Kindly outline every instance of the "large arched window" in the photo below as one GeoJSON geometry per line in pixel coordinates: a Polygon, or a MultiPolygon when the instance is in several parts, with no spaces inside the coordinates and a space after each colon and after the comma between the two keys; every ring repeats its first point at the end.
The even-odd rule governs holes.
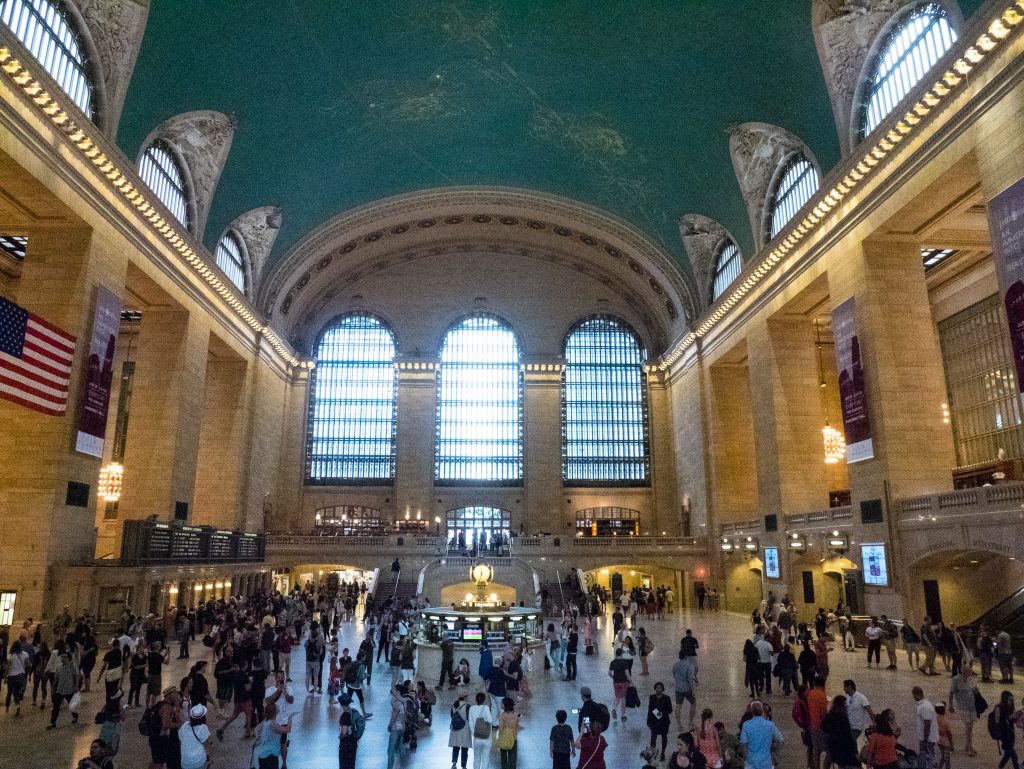
{"type": "Polygon", "coordinates": [[[76,33],[59,4],[43,0],[0,0],[0,22],[6,25],[54,79],[61,88],[88,117],[93,118],[93,85],[90,79],[88,66],[76,33]]]}
{"type": "Polygon", "coordinates": [[[507,510],[486,506],[473,506],[448,511],[446,516],[447,534],[447,548],[449,552],[456,552],[461,554],[489,552],[493,554],[507,554],[510,541],[510,528],[511,514],[507,510]]]}
{"type": "Polygon", "coordinates": [[[873,62],[865,89],[865,97],[861,115],[861,137],[869,135],[952,46],[957,36],[949,22],[946,11],[940,4],[932,2],[914,8],[905,15],[889,34],[873,62]]]}
{"type": "Polygon", "coordinates": [[[234,284],[242,291],[246,291],[244,246],[240,238],[232,231],[227,231],[219,242],[215,254],[217,265],[234,284]]]}
{"type": "Polygon", "coordinates": [[[770,208],[770,218],[769,239],[774,238],[818,190],[819,182],[818,172],[812,163],[801,153],[796,153],[787,163],[772,196],[770,208]]]}
{"type": "Polygon", "coordinates": [[[712,301],[717,300],[725,291],[740,275],[742,268],[742,260],[738,247],[730,240],[720,252],[715,262],[715,268],[712,289],[712,301]]]}
{"type": "Polygon", "coordinates": [[[568,336],[565,343],[566,364],[563,377],[563,478],[566,485],[645,485],[648,480],[649,458],[644,362],[645,354],[635,335],[621,320],[609,317],[597,317],[582,321],[568,336]]]}
{"type": "Polygon", "coordinates": [[[495,484],[516,484],[522,481],[522,380],[519,365],[519,348],[515,335],[509,326],[493,315],[479,314],[465,318],[449,331],[442,346],[438,379],[437,436],[435,480],[442,484],[488,483],[495,484]]]}
{"type": "Polygon", "coordinates": [[[394,366],[395,346],[393,334],[379,319],[368,315],[352,315],[338,319],[323,334],[316,352],[316,365],[311,382],[307,448],[307,480],[315,484],[334,484],[391,483],[395,472],[395,409],[396,371],[394,366]]]}
{"type": "Polygon", "coordinates": [[[149,146],[140,158],[139,171],[141,178],[176,219],[187,227],[189,226],[188,207],[188,198],[183,173],[171,151],[163,143],[158,141],[149,146]]]}

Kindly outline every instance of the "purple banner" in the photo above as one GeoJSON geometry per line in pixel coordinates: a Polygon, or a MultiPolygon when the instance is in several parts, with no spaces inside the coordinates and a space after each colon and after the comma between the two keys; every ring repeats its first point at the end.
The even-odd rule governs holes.
{"type": "Polygon", "coordinates": [[[82,400],[75,451],[102,458],[112,383],[115,351],[120,322],[121,300],[104,287],[98,287],[91,339],[88,353],[87,368],[82,391],[82,400]]]}
{"type": "Polygon", "coordinates": [[[855,300],[851,298],[841,304],[832,311],[832,321],[842,413],[846,444],[846,459],[849,464],[873,458],[873,448],[863,365],[856,321],[855,300]]]}
{"type": "Polygon", "coordinates": [[[1024,392],[1024,179],[1017,182],[991,200],[987,206],[990,234],[992,241],[999,286],[1003,295],[1017,377],[1018,391],[1024,392]]]}

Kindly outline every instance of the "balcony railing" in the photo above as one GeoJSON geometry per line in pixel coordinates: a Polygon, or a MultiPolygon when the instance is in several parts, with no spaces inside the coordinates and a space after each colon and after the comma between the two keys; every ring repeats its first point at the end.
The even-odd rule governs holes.
{"type": "Polygon", "coordinates": [[[803,513],[792,514],[785,517],[785,521],[788,528],[814,526],[820,524],[829,524],[833,523],[844,524],[850,521],[853,517],[853,506],[841,506],[803,513]]]}
{"type": "Polygon", "coordinates": [[[901,524],[927,520],[937,521],[944,519],[952,520],[963,517],[994,516],[1009,514],[1018,515],[1024,510],[1024,483],[1006,483],[995,485],[902,499],[896,502],[896,514],[901,524]]]}

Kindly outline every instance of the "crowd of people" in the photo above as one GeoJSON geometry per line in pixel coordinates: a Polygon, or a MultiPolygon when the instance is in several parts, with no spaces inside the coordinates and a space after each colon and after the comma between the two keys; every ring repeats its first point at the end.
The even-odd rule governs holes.
{"type": "MultiPolygon", "coordinates": [[[[441,665],[437,683],[419,677],[416,638],[423,599],[373,601],[360,583],[342,583],[336,590],[311,583],[286,595],[257,593],[146,616],[125,612],[109,638],[97,639],[96,623],[86,612],[75,618],[66,609],[47,630],[28,619],[18,631],[0,630],[0,657],[8,715],[18,719],[29,705],[49,712],[49,730],[80,719],[83,692],[102,685],[103,704],[91,719],[101,727],[79,769],[114,769],[124,723],[131,720],[148,743],[152,769],[206,769],[211,741],[231,736],[251,741],[252,767],[286,769],[299,685],[311,696],[326,693],[338,726],[339,769],[354,769],[360,742],[372,717],[366,695],[375,674],[388,676],[389,712],[372,723],[387,733],[386,768],[401,769],[410,762],[424,729],[433,729],[442,691],[452,769],[488,767],[495,753],[502,769],[517,769],[522,705],[539,677],[570,682],[578,677],[578,654],[609,656],[610,702],[599,702],[591,685],[573,688],[563,705],[552,712],[548,748],[553,769],[605,769],[610,725],[644,711],[639,691],[648,691],[645,723],[649,736],[639,753],[646,769],[774,769],[787,732],[803,744],[808,769],[868,767],[875,769],[951,769],[955,752],[974,756],[979,720],[1000,749],[1000,767],[1019,768],[1014,739],[1024,720],[1011,691],[992,692],[990,705],[978,684],[1014,682],[1009,634],[982,628],[975,634],[926,619],[916,627],[880,616],[859,629],[866,644],[867,668],[899,669],[897,650],[901,642],[910,666],[926,675],[950,675],[948,699],[932,702],[918,685],[904,695],[913,702],[914,723],[900,725],[893,709],[870,702],[851,677],[837,683],[830,675],[829,656],[855,632],[845,612],[820,610],[811,623],[797,622],[790,598],[769,595],[752,615],[752,632],[739,649],[748,697],[737,705],[735,730],[700,701],[700,643],[690,629],[681,634],[668,676],[648,687],[654,642],[642,623],[659,621],[674,611],[672,588],[634,589],[613,597],[600,590],[574,594],[555,617],[544,619],[542,648],[523,639],[493,647],[483,642],[476,665],[458,654],[452,639],[440,639],[441,665]],[[182,678],[166,681],[173,654],[191,662],[196,643],[203,648],[182,678]],[[341,645],[342,629],[348,626],[360,641],[354,650],[341,645]],[[605,621],[610,622],[611,649],[601,647],[605,621]],[[292,653],[300,647],[302,668],[292,666],[292,653]]],[[[716,608],[706,595],[705,609],[716,608]]]]}

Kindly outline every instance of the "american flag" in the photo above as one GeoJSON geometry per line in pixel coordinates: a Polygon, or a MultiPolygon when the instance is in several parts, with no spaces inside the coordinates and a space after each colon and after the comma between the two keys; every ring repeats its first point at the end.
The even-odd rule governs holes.
{"type": "Polygon", "coordinates": [[[75,337],[36,316],[5,298],[0,297],[0,397],[56,417],[65,413],[68,395],[68,388],[76,341],[75,337]]]}

